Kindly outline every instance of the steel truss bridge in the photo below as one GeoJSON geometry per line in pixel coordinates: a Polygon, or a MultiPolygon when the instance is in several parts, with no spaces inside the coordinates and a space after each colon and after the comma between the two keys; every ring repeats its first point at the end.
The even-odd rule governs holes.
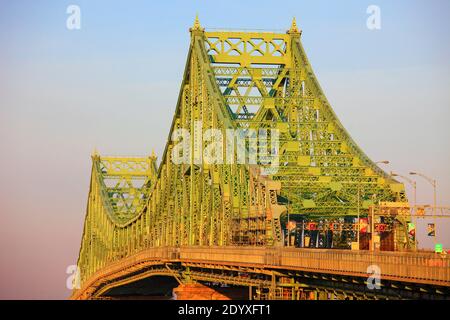
{"type": "MultiPolygon", "coordinates": [[[[155,153],[146,158],[100,156],[96,151],[92,156],[92,170],[87,210],[78,262],[79,287],[73,291],[72,299],[136,297],[162,293],[163,289],[176,292],[179,298],[203,298],[208,299],[233,297],[232,288],[242,289],[240,298],[269,299],[450,298],[450,259],[443,255],[415,251],[415,240],[408,233],[408,225],[411,221],[403,185],[379,168],[355,143],[339,121],[318,83],[301,43],[301,34],[294,19],[290,29],[285,33],[255,32],[206,32],[196,18],[191,34],[191,41],[177,104],[162,160],[158,167],[155,153]],[[205,142],[194,138],[209,130],[216,130],[225,136],[228,129],[244,134],[244,149],[248,155],[265,154],[252,164],[238,162],[236,145],[231,147],[231,162],[222,163],[205,161],[205,142]],[[374,265],[379,268],[381,283],[378,288],[369,289],[370,269],[374,265]],[[360,249],[365,238],[374,250],[348,250],[361,236],[360,249]],[[357,217],[366,217],[371,230],[363,230],[357,217]],[[254,132],[267,131],[265,143],[256,140],[254,132]],[[194,139],[183,141],[176,132],[186,132],[194,139]],[[388,213],[380,215],[382,203],[389,208],[388,213]],[[177,149],[181,140],[189,151],[177,149]],[[176,156],[184,156],[182,164],[174,160],[176,156]],[[280,148],[266,148],[276,141],[280,148]],[[373,214],[378,204],[378,215],[373,214]]],[[[222,156],[230,150],[216,148],[214,152],[222,156]]]]}

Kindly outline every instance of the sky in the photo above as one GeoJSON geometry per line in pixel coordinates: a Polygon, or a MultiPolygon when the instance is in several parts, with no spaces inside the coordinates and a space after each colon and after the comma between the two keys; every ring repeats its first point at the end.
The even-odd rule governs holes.
{"type": "MultiPolygon", "coordinates": [[[[294,15],[302,32],[302,41],[322,88],[340,120],[366,154],[374,161],[389,160],[382,168],[404,174],[414,170],[437,179],[438,205],[450,206],[450,130],[448,123],[450,116],[450,19],[450,2],[446,0],[412,0],[282,1],[151,1],[50,1],[0,0],[0,299],[66,299],[71,293],[66,287],[66,268],[77,261],[87,200],[90,175],[90,155],[95,147],[105,155],[149,155],[153,148],[158,155],[162,155],[175,108],[190,39],[189,29],[198,13],[202,26],[209,28],[287,31],[294,15]],[[72,31],[66,27],[67,7],[73,4],[81,9],[81,29],[72,31]],[[369,4],[380,7],[381,29],[369,30],[366,24],[369,15],[366,11],[369,4]]],[[[424,180],[417,177],[417,203],[432,203],[432,187],[424,180]]],[[[450,249],[450,219],[440,219],[438,223],[438,241],[450,249]]],[[[425,224],[424,220],[418,230],[422,247],[430,246],[434,241],[424,236],[425,224]]],[[[407,194],[412,199],[410,187],[407,194]]]]}

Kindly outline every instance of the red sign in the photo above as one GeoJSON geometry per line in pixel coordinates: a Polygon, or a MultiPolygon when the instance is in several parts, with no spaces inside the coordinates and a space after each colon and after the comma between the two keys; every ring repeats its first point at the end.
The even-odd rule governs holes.
{"type": "Polygon", "coordinates": [[[380,224],[376,224],[375,227],[375,231],[378,232],[385,232],[387,228],[387,225],[382,223],[378,223],[380,224]]]}
{"type": "Polygon", "coordinates": [[[360,227],[359,229],[360,233],[367,233],[368,231],[368,218],[360,218],[359,221],[359,227],[360,227]]]}
{"type": "Polygon", "coordinates": [[[311,222],[310,221],[307,225],[306,229],[312,231],[318,230],[317,229],[317,223],[311,222]]]}

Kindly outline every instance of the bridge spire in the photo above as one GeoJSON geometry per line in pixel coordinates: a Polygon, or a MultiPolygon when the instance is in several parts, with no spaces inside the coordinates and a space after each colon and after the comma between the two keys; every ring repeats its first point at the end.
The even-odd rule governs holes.
{"type": "Polygon", "coordinates": [[[293,35],[301,35],[301,30],[300,32],[297,26],[296,19],[297,18],[293,17],[290,29],[287,32],[288,34],[293,35]]]}
{"type": "Polygon", "coordinates": [[[201,27],[200,22],[198,17],[198,13],[197,12],[195,19],[193,27],[191,28],[190,29],[191,32],[197,31],[198,33],[198,31],[203,32],[204,30],[205,29],[201,27]]]}
{"type": "Polygon", "coordinates": [[[96,147],[94,147],[94,148],[91,155],[92,158],[96,158],[100,156],[100,155],[96,147]]]}

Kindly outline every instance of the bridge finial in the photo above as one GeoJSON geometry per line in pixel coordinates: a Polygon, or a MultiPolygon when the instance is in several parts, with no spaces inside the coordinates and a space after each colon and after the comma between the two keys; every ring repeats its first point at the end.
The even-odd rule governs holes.
{"type": "Polygon", "coordinates": [[[156,154],[154,149],[152,149],[151,158],[156,158],[156,154]]]}
{"type": "Polygon", "coordinates": [[[100,155],[96,147],[95,146],[92,152],[91,157],[94,158],[100,157],[100,155]]]}
{"type": "Polygon", "coordinates": [[[290,29],[286,32],[289,34],[296,35],[301,35],[301,31],[299,31],[297,26],[296,19],[297,18],[293,17],[290,29]]]}
{"type": "Polygon", "coordinates": [[[198,17],[198,13],[197,12],[195,19],[193,27],[191,28],[190,29],[191,33],[193,31],[204,31],[204,28],[201,27],[200,22],[198,17]]]}

